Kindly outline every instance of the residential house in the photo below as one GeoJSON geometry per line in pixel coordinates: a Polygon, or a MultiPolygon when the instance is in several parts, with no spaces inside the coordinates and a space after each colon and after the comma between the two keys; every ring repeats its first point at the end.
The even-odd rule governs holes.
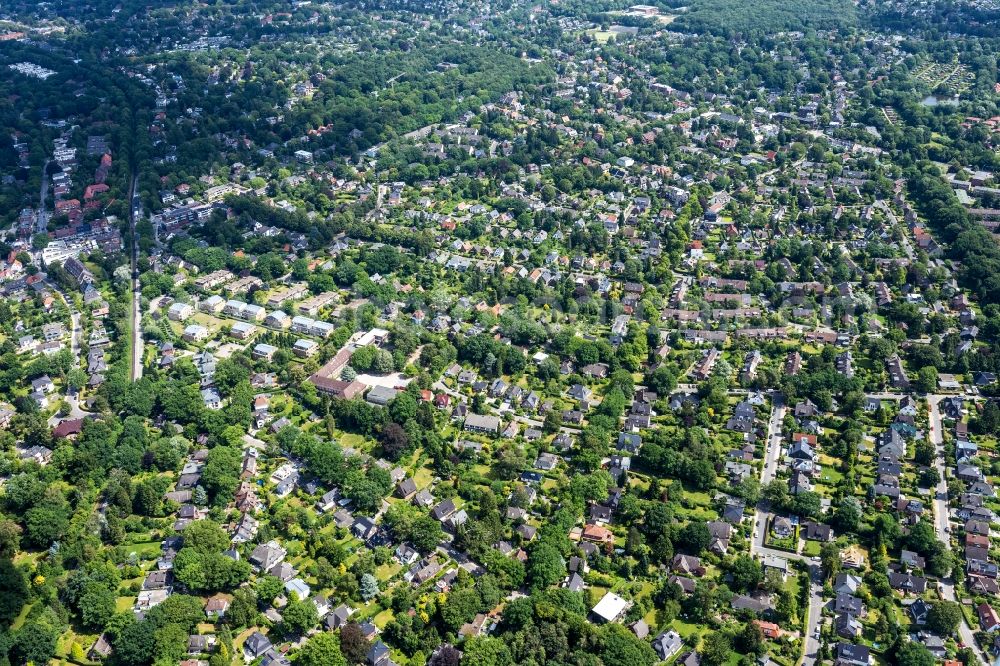
{"type": "Polygon", "coordinates": [[[700,577],[704,575],[706,571],[705,567],[701,563],[700,558],[690,555],[676,554],[671,562],[671,571],[679,574],[692,575],[700,577]]]}
{"type": "Polygon", "coordinates": [[[872,659],[870,649],[866,646],[849,643],[841,642],[836,644],[834,652],[835,654],[835,666],[868,666],[872,663],[872,659]]]}

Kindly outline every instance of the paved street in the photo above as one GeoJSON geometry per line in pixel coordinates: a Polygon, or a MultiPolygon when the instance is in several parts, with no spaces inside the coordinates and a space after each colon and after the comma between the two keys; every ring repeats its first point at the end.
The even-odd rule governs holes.
{"type": "MultiPolygon", "coordinates": [[[[876,202],[876,206],[882,209],[890,221],[893,228],[899,227],[899,222],[897,217],[885,200],[881,199],[876,202]]],[[[909,260],[913,262],[915,255],[910,238],[907,234],[903,234],[901,245],[909,260]]]]}
{"type": "MultiPolygon", "coordinates": [[[[764,544],[768,524],[772,515],[766,502],[763,501],[756,507],[750,545],[750,553],[761,558],[770,556],[799,561],[806,564],[810,572],[810,590],[806,626],[803,664],[810,666],[816,663],[821,642],[816,637],[822,614],[823,599],[821,593],[822,589],[818,582],[818,565],[804,555],[768,548],[764,544]]],[[[762,487],[773,481],[776,477],[782,450],[782,437],[781,426],[787,409],[783,395],[775,393],[771,395],[773,405],[767,428],[765,457],[760,479],[762,487]]]]}
{"type": "MultiPolygon", "coordinates": [[[[47,281],[47,285],[65,303],[71,314],[71,338],[70,347],[74,360],[75,368],[80,366],[81,341],[83,333],[80,313],[76,310],[72,302],[56,285],[47,281]]],[[[66,402],[70,405],[70,412],[62,417],[55,415],[50,419],[50,425],[56,425],[61,421],[82,418],[91,413],[81,409],[79,401],[79,393],[70,391],[65,397],[66,402]]]]}
{"type": "MultiPolygon", "coordinates": [[[[779,394],[772,394],[773,407],[767,430],[765,457],[760,482],[762,487],[773,481],[777,473],[777,467],[781,454],[781,426],[786,410],[784,397],[779,394]]],[[[762,501],[756,509],[754,519],[750,550],[751,555],[769,550],[763,546],[767,525],[771,515],[768,504],[762,501]]],[[[785,555],[783,551],[773,551],[785,555]]]]}
{"type": "Polygon", "coordinates": [[[818,565],[815,566],[810,584],[810,595],[807,622],[807,631],[804,649],[803,664],[809,666],[816,664],[818,660],[821,643],[818,637],[819,628],[822,617],[822,608],[823,602],[821,594],[822,588],[818,581],[818,565]]]}
{"type": "Polygon", "coordinates": [[[46,206],[50,179],[47,174],[47,169],[51,161],[47,159],[42,168],[42,173],[39,198],[40,201],[36,221],[35,233],[47,233],[47,225],[50,217],[46,206]]]}
{"type": "MultiPolygon", "coordinates": [[[[946,549],[951,550],[949,523],[948,493],[945,472],[945,455],[943,447],[943,432],[939,403],[946,396],[940,395],[927,395],[930,442],[935,446],[935,466],[941,479],[935,490],[933,505],[935,533],[946,549]]],[[[988,663],[975,641],[973,633],[964,618],[958,630],[961,641],[967,646],[972,647],[981,663],[988,663]]],[[[949,578],[940,580],[943,599],[950,601],[958,601],[953,579],[949,578]]],[[[957,566],[962,566],[960,562],[957,566]]]]}
{"type": "Polygon", "coordinates": [[[133,382],[141,378],[142,374],[143,343],[141,325],[141,294],[137,264],[139,251],[138,244],[138,234],[136,230],[136,219],[141,213],[137,190],[137,176],[133,175],[130,185],[129,193],[130,205],[130,226],[132,241],[132,258],[131,262],[132,276],[132,298],[130,318],[132,345],[131,370],[130,377],[133,382]]]}

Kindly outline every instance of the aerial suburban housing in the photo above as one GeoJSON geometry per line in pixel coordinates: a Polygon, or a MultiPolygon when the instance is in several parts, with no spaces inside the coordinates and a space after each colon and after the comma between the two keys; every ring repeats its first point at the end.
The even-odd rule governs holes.
{"type": "Polygon", "coordinates": [[[290,0],[9,2],[0,11],[0,664],[146,666],[542,666],[971,666],[1000,660],[1000,571],[997,550],[1000,414],[1000,7],[995,0],[851,2],[847,0],[631,2],[559,0],[290,0]]]}

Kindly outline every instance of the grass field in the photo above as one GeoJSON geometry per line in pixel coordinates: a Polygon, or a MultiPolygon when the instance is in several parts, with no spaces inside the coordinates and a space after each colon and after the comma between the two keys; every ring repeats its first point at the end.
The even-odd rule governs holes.
{"type": "Polygon", "coordinates": [[[161,541],[148,541],[131,544],[127,546],[130,552],[135,552],[140,559],[154,559],[160,554],[161,548],[161,541]]]}
{"type": "Polygon", "coordinates": [[[601,44],[607,43],[612,37],[619,38],[632,36],[637,33],[637,29],[629,27],[612,25],[606,31],[598,28],[588,30],[587,33],[595,38],[601,44]]]}
{"type": "Polygon", "coordinates": [[[21,612],[11,625],[11,630],[16,630],[23,626],[30,611],[34,604],[27,604],[22,608],[21,612]]]}
{"type": "Polygon", "coordinates": [[[838,470],[832,467],[824,467],[822,470],[820,479],[822,483],[831,487],[838,485],[843,478],[843,474],[838,470]]]}
{"type": "Polygon", "coordinates": [[[682,638],[687,638],[688,636],[701,634],[702,627],[696,624],[686,622],[679,618],[675,618],[671,624],[672,628],[675,629],[682,638]]]}
{"type": "Polygon", "coordinates": [[[417,488],[420,489],[427,487],[433,479],[434,475],[431,469],[425,466],[418,468],[413,478],[417,488]]]}
{"type": "Polygon", "coordinates": [[[386,609],[375,615],[372,621],[379,629],[383,629],[394,617],[391,609],[386,609]]]}
{"type": "Polygon", "coordinates": [[[361,435],[353,433],[343,433],[338,439],[339,443],[344,447],[350,447],[356,449],[360,449],[364,446],[365,438],[361,435]]]}
{"type": "Polygon", "coordinates": [[[388,563],[377,567],[375,573],[376,578],[381,581],[387,581],[404,568],[399,564],[397,560],[393,559],[388,563]]]}

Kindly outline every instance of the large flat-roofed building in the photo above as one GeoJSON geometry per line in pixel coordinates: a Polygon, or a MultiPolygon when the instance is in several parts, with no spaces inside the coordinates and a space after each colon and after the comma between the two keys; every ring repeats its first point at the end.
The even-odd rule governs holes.
{"type": "Polygon", "coordinates": [[[616,622],[620,620],[631,605],[631,603],[614,593],[608,592],[604,596],[592,610],[592,615],[598,620],[604,622],[616,622]]]}

